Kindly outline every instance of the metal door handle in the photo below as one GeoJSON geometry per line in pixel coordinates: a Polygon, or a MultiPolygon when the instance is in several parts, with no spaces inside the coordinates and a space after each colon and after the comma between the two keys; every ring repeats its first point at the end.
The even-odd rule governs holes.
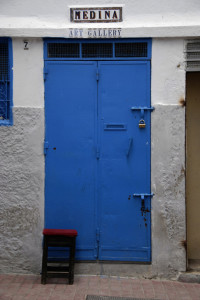
{"type": "Polygon", "coordinates": [[[130,153],[131,148],[133,140],[132,138],[129,138],[128,147],[126,153],[127,158],[128,157],[130,153]]]}

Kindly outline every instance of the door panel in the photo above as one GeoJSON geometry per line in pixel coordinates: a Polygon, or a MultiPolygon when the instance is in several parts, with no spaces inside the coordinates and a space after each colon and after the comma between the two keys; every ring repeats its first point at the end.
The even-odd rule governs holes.
{"type": "MultiPolygon", "coordinates": [[[[100,76],[98,94],[100,108],[101,146],[100,150],[99,169],[99,185],[100,189],[99,196],[100,226],[100,259],[104,260],[108,259],[115,260],[145,261],[150,260],[150,212],[141,212],[141,199],[131,197],[135,193],[150,193],[150,112],[145,112],[144,118],[146,123],[146,127],[141,129],[138,125],[141,118],[140,111],[131,111],[131,107],[136,106],[144,106],[146,107],[150,105],[150,77],[148,76],[150,68],[149,62],[99,62],[99,72],[100,76]],[[105,125],[110,124],[110,131],[105,125]]],[[[150,200],[146,199],[145,209],[150,211],[150,200]]]]}
{"type": "Polygon", "coordinates": [[[48,62],[46,67],[48,73],[45,86],[46,105],[46,140],[49,144],[46,157],[46,189],[45,224],[46,228],[70,228],[77,229],[78,233],[77,244],[77,258],[86,259],[96,259],[96,229],[95,218],[96,214],[95,183],[95,162],[96,158],[95,139],[96,110],[97,96],[96,69],[96,62],[48,62]]]}

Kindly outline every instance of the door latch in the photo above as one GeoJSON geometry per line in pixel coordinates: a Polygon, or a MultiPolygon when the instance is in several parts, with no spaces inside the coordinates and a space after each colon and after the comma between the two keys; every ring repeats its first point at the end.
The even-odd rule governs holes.
{"type": "Polygon", "coordinates": [[[155,195],[152,193],[150,194],[146,193],[144,194],[133,194],[133,198],[136,197],[140,197],[142,201],[143,199],[144,201],[145,197],[152,197],[155,195]]]}
{"type": "Polygon", "coordinates": [[[48,154],[47,153],[48,148],[49,150],[49,143],[46,141],[44,141],[44,155],[48,154]]]}
{"type": "Polygon", "coordinates": [[[141,116],[141,118],[144,118],[144,111],[147,110],[152,112],[155,108],[153,107],[131,107],[131,111],[138,110],[140,110],[141,116]]]}
{"type": "Polygon", "coordinates": [[[44,155],[47,155],[47,150],[51,149],[56,150],[56,147],[51,148],[53,147],[49,147],[49,142],[48,141],[44,141],[44,155]]]}

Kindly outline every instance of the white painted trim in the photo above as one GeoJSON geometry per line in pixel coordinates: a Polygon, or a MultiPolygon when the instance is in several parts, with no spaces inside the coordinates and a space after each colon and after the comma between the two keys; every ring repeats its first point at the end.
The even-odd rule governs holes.
{"type": "Polygon", "coordinates": [[[49,28],[35,27],[35,28],[26,28],[26,27],[20,28],[20,27],[17,28],[16,26],[15,28],[9,27],[0,28],[0,36],[10,36],[10,37],[61,37],[62,38],[69,38],[70,35],[70,28],[80,28],[83,29],[83,38],[88,38],[88,29],[91,29],[91,28],[119,28],[119,29],[122,29],[121,36],[122,38],[144,38],[144,37],[163,38],[163,37],[185,37],[185,38],[188,38],[188,37],[200,37],[200,25],[192,25],[192,26],[174,26],[173,28],[172,26],[149,26],[149,27],[134,27],[134,28],[126,27],[125,29],[124,27],[117,27],[116,24],[107,24],[107,26],[100,26],[101,24],[90,24],[87,28],[83,28],[84,27],[78,24],[70,24],[70,28],[59,27],[59,28],[56,28],[56,27],[48,27],[49,28]]]}

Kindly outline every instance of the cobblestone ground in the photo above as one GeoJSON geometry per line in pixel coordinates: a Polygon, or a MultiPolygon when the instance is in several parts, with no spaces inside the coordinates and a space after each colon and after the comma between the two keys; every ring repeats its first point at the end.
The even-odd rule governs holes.
{"type": "Polygon", "coordinates": [[[101,295],[108,296],[129,297],[149,299],[185,300],[200,300],[200,284],[184,283],[173,281],[150,280],[114,277],[96,276],[75,276],[75,280],[73,285],[68,285],[67,279],[48,279],[48,283],[45,285],[40,285],[40,276],[28,275],[0,275],[0,299],[3,300],[66,300],[84,300],[87,295],[101,295]]]}

